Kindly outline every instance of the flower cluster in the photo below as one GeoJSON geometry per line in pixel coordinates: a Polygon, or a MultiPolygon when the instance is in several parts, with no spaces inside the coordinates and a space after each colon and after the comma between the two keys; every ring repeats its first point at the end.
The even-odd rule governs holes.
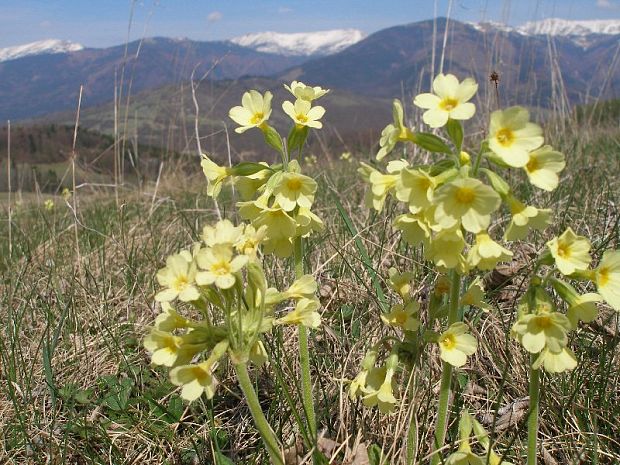
{"type": "Polygon", "coordinates": [[[222,220],[211,226],[204,226],[200,240],[192,248],[169,256],[164,267],[156,275],[161,288],[154,298],[161,303],[162,311],[144,342],[145,347],[151,354],[152,363],[170,368],[170,378],[174,385],[182,386],[181,397],[190,401],[197,399],[204,391],[210,399],[214,394],[217,382],[214,372],[220,359],[228,354],[235,363],[249,361],[259,365],[267,361],[267,354],[261,337],[275,325],[288,324],[316,327],[320,324],[319,303],[315,296],[317,286],[312,276],[306,275],[295,281],[285,292],[268,287],[258,254],[265,237],[265,227],[257,229],[248,224],[233,225],[229,220],[222,220]],[[288,301],[293,301],[292,310],[280,315],[275,312],[277,305],[288,301]],[[188,307],[188,316],[181,315],[172,305],[174,301],[188,307]]]}
{"type": "Polygon", "coordinates": [[[561,372],[575,368],[578,363],[574,354],[568,346],[568,331],[577,329],[580,321],[588,323],[594,320],[598,314],[597,303],[605,300],[613,309],[620,310],[620,251],[606,251],[599,265],[595,269],[590,269],[591,258],[590,254],[591,244],[586,237],[578,235],[569,227],[564,233],[547,242],[547,252],[540,260],[541,265],[553,265],[551,269],[543,279],[535,275],[527,292],[520,301],[518,318],[512,329],[512,333],[529,353],[538,355],[533,365],[536,370],[541,367],[550,372],[561,372]],[[599,293],[579,294],[566,278],[593,281],[599,293]],[[566,313],[561,312],[559,307],[544,287],[549,283],[564,303],[566,313]],[[554,275],[559,271],[560,277],[554,275]]]}
{"type": "MultiPolygon", "coordinates": [[[[422,247],[424,258],[433,264],[438,273],[435,289],[426,303],[411,299],[409,295],[413,274],[390,270],[389,285],[403,301],[386,308],[380,319],[398,335],[384,338],[367,353],[360,373],[351,384],[350,397],[361,397],[366,405],[377,405],[386,412],[396,402],[394,390],[383,396],[380,403],[367,401],[376,377],[383,373],[391,376],[394,370],[375,366],[379,346],[398,357],[406,366],[413,367],[428,342],[437,344],[444,367],[463,367],[477,349],[477,341],[463,320],[470,306],[489,311],[480,274],[514,258],[508,243],[525,238],[531,230],[544,230],[551,222],[551,209],[538,208],[520,200],[504,178],[503,170],[518,170],[531,185],[544,191],[553,191],[559,184],[559,174],[565,167],[565,156],[544,143],[542,127],[530,121],[529,111],[517,106],[492,112],[486,138],[472,157],[464,149],[464,135],[461,122],[474,116],[476,109],[472,101],[479,86],[471,79],[460,81],[454,76],[441,74],[433,81],[433,93],[423,93],[414,98],[413,104],[425,110],[421,119],[432,128],[444,128],[446,137],[418,131],[406,125],[402,102],[393,101],[394,121],[383,130],[376,159],[380,161],[395,150],[399,143],[412,143],[433,155],[427,165],[406,159],[389,160],[385,172],[370,164],[361,163],[358,172],[369,186],[365,198],[367,207],[382,211],[389,197],[402,206],[402,213],[395,218],[393,225],[409,245],[422,247]]],[[[596,303],[603,300],[620,311],[620,251],[607,251],[597,268],[590,269],[590,242],[584,237],[578,236],[569,228],[564,234],[551,240],[535,262],[531,285],[521,300],[512,333],[522,344],[526,351],[538,355],[532,367],[554,373],[574,368],[577,360],[568,346],[568,332],[576,328],[580,321],[592,321],[597,315],[596,303]],[[567,278],[593,281],[599,292],[580,295],[567,281],[554,276],[555,270],[567,278]],[[566,311],[552,300],[551,286],[565,303],[566,311]],[[549,272],[544,278],[536,274],[543,266],[549,272]]],[[[463,449],[448,463],[462,463],[458,455],[468,456],[463,449]]],[[[440,407],[439,417],[446,414],[445,405],[440,407]]],[[[448,382],[442,389],[450,389],[448,382]]]]}
{"type": "Polygon", "coordinates": [[[264,251],[280,257],[287,257],[292,254],[294,238],[305,237],[324,228],[321,219],[311,211],[317,187],[316,181],[302,172],[299,162],[290,155],[303,147],[310,128],[318,129],[322,127],[321,118],[326,110],[320,106],[312,106],[314,100],[326,94],[328,90],[308,86],[294,80],[290,86],[285,86],[296,98],[295,102],[284,101],[281,108],[292,119],[294,124],[285,143],[275,129],[267,124],[271,113],[272,94],[268,91],[263,95],[254,90],[244,93],[242,105],[231,109],[228,116],[241,126],[235,130],[240,133],[252,128],[258,128],[263,132],[266,142],[280,153],[283,163],[271,166],[266,163],[242,163],[230,168],[219,166],[207,156],[203,155],[202,168],[209,182],[208,194],[214,197],[218,195],[224,182],[229,181],[234,184],[242,200],[237,205],[242,218],[249,221],[255,228],[264,230],[264,251]]]}

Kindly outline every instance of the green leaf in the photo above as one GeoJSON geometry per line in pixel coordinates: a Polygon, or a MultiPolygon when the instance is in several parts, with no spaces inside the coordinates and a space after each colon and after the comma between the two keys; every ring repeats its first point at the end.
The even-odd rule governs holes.
{"type": "Polygon", "coordinates": [[[428,133],[414,133],[414,143],[427,150],[431,152],[438,153],[442,153],[451,154],[452,152],[449,146],[445,144],[442,139],[432,134],[428,133]]]}
{"type": "Polygon", "coordinates": [[[376,444],[371,444],[368,449],[368,456],[370,465],[388,465],[389,463],[387,460],[387,458],[380,447],[376,444]]]}
{"type": "Polygon", "coordinates": [[[459,120],[449,119],[446,126],[446,129],[450,138],[454,144],[458,152],[462,151],[461,150],[463,138],[463,130],[459,120]]]}
{"type": "Polygon", "coordinates": [[[215,452],[216,463],[219,465],[234,465],[234,462],[219,451],[215,452]]]}

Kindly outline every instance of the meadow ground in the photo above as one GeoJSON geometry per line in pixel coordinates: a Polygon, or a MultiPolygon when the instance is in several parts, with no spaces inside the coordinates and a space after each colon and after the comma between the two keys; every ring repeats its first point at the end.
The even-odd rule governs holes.
{"type": "MultiPolygon", "coordinates": [[[[158,288],[154,275],[169,255],[195,242],[203,226],[218,217],[196,158],[183,169],[164,170],[161,183],[121,191],[118,204],[110,192],[79,193],[77,215],[57,196],[54,209],[46,209],[35,197],[13,206],[11,236],[9,243],[6,196],[2,201],[0,229],[0,318],[0,463],[121,464],[267,463],[267,458],[230,367],[219,368],[220,387],[212,400],[183,403],[165,371],[152,366],[141,342],[158,311],[153,298],[158,288]]],[[[399,376],[399,406],[395,414],[383,415],[348,399],[346,379],[353,379],[366,349],[388,329],[381,322],[376,285],[392,298],[383,280],[391,266],[415,271],[415,293],[423,300],[434,277],[419,250],[408,247],[390,225],[397,212],[391,203],[378,215],[362,205],[366,187],[356,172],[357,162],[370,160],[370,154],[353,153],[353,162],[324,160],[307,169],[319,184],[316,208],[327,228],[308,242],[307,254],[321,293],[323,325],[311,334],[311,362],[321,434],[343,446],[333,451],[333,463],[351,463],[356,445],[361,442],[367,447],[368,460],[358,457],[356,463],[380,464],[382,455],[393,465],[403,463],[408,440],[420,464],[431,449],[440,367],[435,349],[427,350],[414,377],[399,376]],[[407,441],[406,429],[415,425],[407,441]]],[[[541,460],[546,464],[620,463],[620,339],[618,314],[602,304],[599,318],[575,331],[570,342],[580,364],[570,373],[543,377],[540,436],[543,446],[541,460]]],[[[542,195],[519,177],[511,179],[523,199],[555,209],[554,226],[522,247],[519,258],[526,267],[550,237],[570,227],[591,238],[595,252],[620,246],[620,148],[618,127],[569,126],[546,136],[568,159],[558,190],[542,195]]],[[[527,411],[527,358],[521,346],[509,337],[522,271],[516,271],[511,285],[489,293],[492,312],[470,311],[465,318],[476,322],[479,351],[455,377],[453,409],[464,406],[491,431],[498,448],[515,464],[524,463],[525,423],[527,411]]],[[[267,339],[271,367],[252,370],[263,409],[284,445],[294,444],[299,435],[294,417],[300,410],[295,331],[279,329],[267,339]]],[[[291,282],[292,264],[278,259],[267,266],[269,282],[282,287],[291,282]]],[[[232,198],[219,199],[221,216],[236,219],[232,198]]],[[[456,415],[452,415],[448,438],[456,438],[456,415]]]]}

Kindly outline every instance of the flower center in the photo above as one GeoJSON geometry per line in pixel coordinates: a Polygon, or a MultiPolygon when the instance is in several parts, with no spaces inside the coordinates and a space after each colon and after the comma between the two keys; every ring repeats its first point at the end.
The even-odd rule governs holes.
{"type": "Polygon", "coordinates": [[[396,323],[400,326],[404,326],[407,320],[407,313],[403,311],[400,311],[396,313],[395,318],[396,323]]]}
{"type": "Polygon", "coordinates": [[[496,138],[500,145],[504,146],[505,147],[509,147],[513,142],[515,138],[513,131],[508,128],[503,128],[496,133],[496,138]]]}
{"type": "Polygon", "coordinates": [[[447,350],[453,350],[456,345],[456,339],[454,335],[452,334],[446,334],[441,341],[441,345],[447,350]]]}
{"type": "Polygon", "coordinates": [[[260,112],[256,113],[255,113],[250,120],[251,123],[254,124],[259,124],[264,118],[264,113],[260,112]]]}
{"type": "Polygon", "coordinates": [[[180,291],[184,290],[187,286],[189,282],[188,277],[185,275],[181,275],[176,278],[173,284],[173,288],[176,290],[180,291]]]}
{"type": "Polygon", "coordinates": [[[457,189],[456,194],[456,199],[458,203],[463,204],[471,204],[475,198],[475,193],[473,189],[466,187],[462,187],[457,189]]]}
{"type": "Polygon", "coordinates": [[[213,264],[211,268],[212,273],[219,276],[222,276],[230,274],[231,270],[230,262],[222,260],[213,264]]]}
{"type": "Polygon", "coordinates": [[[539,165],[538,160],[534,158],[530,158],[529,162],[526,165],[526,170],[530,173],[539,169],[539,165]]]}
{"type": "Polygon", "coordinates": [[[557,255],[562,258],[567,259],[569,258],[571,254],[569,245],[564,243],[559,243],[558,246],[557,255]]]}
{"type": "Polygon", "coordinates": [[[537,326],[542,329],[546,329],[552,326],[552,322],[550,317],[548,316],[539,316],[537,319],[537,326]]]}
{"type": "Polygon", "coordinates": [[[600,268],[597,273],[597,282],[598,286],[603,287],[609,282],[609,269],[605,267],[606,268],[600,268]]]}
{"type": "Polygon", "coordinates": [[[458,104],[458,100],[451,98],[445,98],[439,103],[439,107],[444,110],[446,111],[450,111],[454,109],[458,104]]]}
{"type": "Polygon", "coordinates": [[[305,123],[308,121],[308,117],[304,114],[298,114],[297,113],[296,118],[299,123],[305,123]]]}
{"type": "Polygon", "coordinates": [[[296,177],[292,177],[294,178],[289,178],[286,183],[286,186],[288,190],[293,191],[298,191],[302,188],[302,183],[300,179],[296,177]]]}

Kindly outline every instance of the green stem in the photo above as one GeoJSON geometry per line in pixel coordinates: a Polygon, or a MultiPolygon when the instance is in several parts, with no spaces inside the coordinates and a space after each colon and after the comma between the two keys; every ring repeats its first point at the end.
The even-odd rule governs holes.
{"type": "MultiPolygon", "coordinates": [[[[530,374],[529,397],[530,406],[528,420],[528,446],[527,465],[537,465],[537,448],[538,426],[539,409],[540,383],[540,375],[539,370],[536,370],[530,367],[530,374]]],[[[536,357],[533,354],[531,358],[532,365],[536,357]]]]}
{"type": "Polygon", "coordinates": [[[240,363],[235,365],[235,369],[239,383],[244,394],[255,424],[262,438],[270,457],[272,463],[276,465],[284,465],[284,459],[278,442],[274,434],[261,409],[258,398],[248,374],[246,363],[240,363]]]}
{"type": "MultiPolygon", "coordinates": [[[[309,434],[313,443],[316,442],[317,434],[316,420],[312,390],[312,384],[310,372],[310,358],[308,346],[308,328],[301,325],[298,327],[302,390],[302,400],[308,424],[309,434]]],[[[295,275],[298,280],[304,274],[303,257],[303,243],[301,237],[296,237],[294,244],[295,275]]]]}
{"type": "MultiPolygon", "coordinates": [[[[415,454],[417,447],[417,430],[415,421],[416,417],[414,412],[412,408],[411,414],[407,436],[406,459],[407,465],[415,465],[415,454]]],[[[413,371],[415,368],[415,364],[412,364],[411,368],[410,379],[409,381],[411,385],[410,388],[410,404],[413,404],[414,400],[414,392],[413,371]]]]}
{"type": "MultiPolygon", "coordinates": [[[[442,373],[438,405],[438,414],[435,432],[435,438],[434,451],[437,452],[433,454],[431,464],[435,465],[439,464],[441,459],[438,450],[442,448],[445,441],[448,418],[448,410],[451,384],[452,370],[452,366],[446,362],[442,363],[442,373]]],[[[459,317],[458,313],[461,282],[461,276],[455,271],[451,271],[451,282],[448,321],[448,326],[456,322],[459,317]]]]}

